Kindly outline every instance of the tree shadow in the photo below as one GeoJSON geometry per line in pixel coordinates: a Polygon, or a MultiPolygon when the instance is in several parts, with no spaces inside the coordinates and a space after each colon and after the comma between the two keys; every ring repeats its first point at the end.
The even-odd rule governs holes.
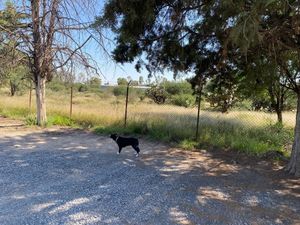
{"type": "Polygon", "coordinates": [[[1,136],[0,141],[0,224],[296,224],[300,222],[300,205],[299,180],[290,178],[285,179],[281,171],[266,172],[266,168],[254,168],[247,165],[233,164],[231,160],[216,154],[205,152],[190,152],[170,148],[161,144],[141,139],[141,145],[142,153],[140,158],[135,158],[133,149],[125,148],[120,156],[116,155],[117,147],[111,139],[80,131],[63,130],[58,132],[47,132],[29,133],[22,135],[1,136]]]}
{"type": "Polygon", "coordinates": [[[0,128],[15,128],[24,127],[24,124],[15,124],[11,125],[0,125],[0,128]]]}

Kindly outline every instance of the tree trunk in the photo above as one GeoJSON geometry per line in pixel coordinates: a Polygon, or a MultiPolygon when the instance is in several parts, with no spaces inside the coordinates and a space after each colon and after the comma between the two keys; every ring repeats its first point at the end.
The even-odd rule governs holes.
{"type": "Polygon", "coordinates": [[[300,93],[298,93],[297,104],[296,123],[294,131],[294,142],[292,148],[291,157],[289,163],[287,167],[287,171],[291,174],[295,175],[298,177],[300,177],[300,93]]]}
{"type": "Polygon", "coordinates": [[[16,92],[17,87],[16,86],[11,80],[10,82],[10,92],[11,96],[14,96],[16,92]]]}
{"type": "Polygon", "coordinates": [[[283,120],[282,115],[282,110],[283,109],[280,108],[276,109],[276,112],[278,120],[277,119],[278,123],[282,124],[283,120]]]}
{"type": "Polygon", "coordinates": [[[39,75],[36,75],[37,79],[35,83],[36,95],[37,114],[37,125],[42,126],[46,125],[47,121],[46,111],[45,94],[45,90],[46,78],[44,78],[39,75]]]}
{"type": "Polygon", "coordinates": [[[280,88],[280,93],[279,91],[276,101],[277,99],[276,110],[278,121],[278,123],[282,124],[283,122],[282,114],[284,101],[285,96],[281,87],[280,88]]]}
{"type": "Polygon", "coordinates": [[[277,115],[277,123],[283,124],[282,123],[283,121],[282,114],[284,99],[285,97],[281,88],[282,87],[276,88],[275,84],[272,84],[268,89],[269,94],[271,99],[271,110],[275,110],[275,111],[277,115]]]}

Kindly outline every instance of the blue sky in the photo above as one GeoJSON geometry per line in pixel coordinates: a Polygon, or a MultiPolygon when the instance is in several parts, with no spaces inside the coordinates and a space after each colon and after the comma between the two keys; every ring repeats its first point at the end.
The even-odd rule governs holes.
{"type": "MultiPolygon", "coordinates": [[[[133,80],[138,80],[141,75],[144,79],[146,81],[148,77],[148,72],[144,69],[139,73],[134,69],[135,64],[127,63],[123,65],[115,63],[110,56],[105,53],[97,43],[97,42],[92,40],[85,48],[85,51],[92,57],[94,61],[96,61],[99,68],[100,68],[103,75],[101,78],[104,83],[108,82],[112,84],[116,83],[117,78],[122,77],[127,78],[129,75],[133,80]]],[[[96,0],[92,8],[93,8],[90,13],[83,12],[83,9],[80,13],[81,20],[88,21],[93,21],[95,16],[96,15],[100,15],[103,9],[105,1],[100,1],[96,0]]],[[[166,78],[169,80],[173,80],[173,74],[167,71],[162,74],[157,74],[157,76],[166,78]]],[[[112,43],[105,43],[106,50],[110,53],[114,47],[112,43]]],[[[114,34],[109,31],[105,31],[105,36],[112,40],[115,38],[114,34]]],[[[5,4],[6,0],[0,0],[0,9],[3,9],[5,4]]],[[[22,0],[11,0],[14,2],[18,5],[18,4],[22,4],[22,0]]],[[[75,73],[85,73],[79,68],[75,69],[75,73]]],[[[154,78],[151,79],[154,80],[154,78]]]]}
{"type": "MultiPolygon", "coordinates": [[[[141,69],[140,73],[136,71],[135,67],[135,63],[131,63],[119,64],[113,61],[112,56],[105,53],[103,51],[95,41],[92,41],[89,45],[87,49],[88,53],[93,56],[93,59],[96,60],[104,76],[103,78],[103,82],[108,82],[113,84],[117,82],[117,78],[122,77],[126,78],[130,77],[135,80],[138,80],[141,75],[145,82],[148,78],[148,73],[146,69],[141,69]]],[[[100,15],[103,10],[104,5],[106,1],[97,1],[97,10],[95,14],[100,15]]],[[[157,74],[157,77],[164,77],[169,80],[173,80],[173,73],[166,71],[162,74],[157,74]]],[[[107,42],[105,47],[107,52],[111,53],[114,48],[113,42],[107,42]]],[[[111,40],[114,40],[115,36],[111,31],[105,30],[104,35],[111,40]]],[[[86,20],[89,21],[95,19],[87,16],[86,20]]],[[[151,78],[152,82],[156,78],[151,78]]]]}

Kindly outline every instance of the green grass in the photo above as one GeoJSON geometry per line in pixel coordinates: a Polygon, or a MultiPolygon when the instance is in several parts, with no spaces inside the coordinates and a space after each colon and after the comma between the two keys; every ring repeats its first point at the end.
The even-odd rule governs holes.
{"type": "Polygon", "coordinates": [[[11,118],[16,119],[20,119],[26,117],[28,115],[29,111],[27,108],[19,107],[21,108],[17,107],[12,107],[10,108],[0,108],[0,115],[11,118]]]}
{"type": "Polygon", "coordinates": [[[202,124],[200,129],[198,142],[193,138],[195,134],[192,129],[177,129],[166,124],[155,124],[149,125],[146,123],[129,123],[126,128],[117,124],[109,126],[103,126],[95,128],[95,132],[99,134],[119,133],[128,134],[139,134],[146,135],[156,140],[160,140],[175,143],[176,145],[186,149],[206,148],[213,147],[224,148],[243,152],[249,155],[260,157],[264,156],[268,151],[278,151],[286,154],[286,150],[291,143],[293,136],[293,129],[289,128],[280,128],[279,130],[277,125],[270,126],[259,128],[254,128],[250,129],[243,127],[236,127],[229,124],[221,123],[216,125],[206,124],[202,124]]]}
{"type": "MultiPolygon", "coordinates": [[[[47,127],[55,125],[62,126],[69,126],[73,127],[77,125],[76,124],[73,120],[68,117],[60,115],[50,115],[49,117],[48,115],[48,120],[46,125],[45,126],[47,127]]],[[[37,125],[36,122],[36,117],[34,114],[30,114],[25,117],[25,124],[30,126],[34,126],[37,125]]]]}

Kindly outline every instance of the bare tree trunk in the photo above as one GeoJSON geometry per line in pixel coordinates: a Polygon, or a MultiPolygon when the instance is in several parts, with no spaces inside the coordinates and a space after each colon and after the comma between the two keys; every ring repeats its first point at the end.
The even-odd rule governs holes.
{"type": "Polygon", "coordinates": [[[47,121],[46,111],[45,92],[45,90],[46,78],[44,78],[39,75],[38,75],[35,83],[36,95],[37,114],[37,125],[42,126],[46,125],[47,121]]]}
{"type": "Polygon", "coordinates": [[[298,93],[297,106],[296,123],[294,131],[294,141],[292,149],[291,157],[289,163],[287,167],[287,171],[291,174],[293,174],[297,176],[298,177],[300,177],[300,93],[298,93]]]}

